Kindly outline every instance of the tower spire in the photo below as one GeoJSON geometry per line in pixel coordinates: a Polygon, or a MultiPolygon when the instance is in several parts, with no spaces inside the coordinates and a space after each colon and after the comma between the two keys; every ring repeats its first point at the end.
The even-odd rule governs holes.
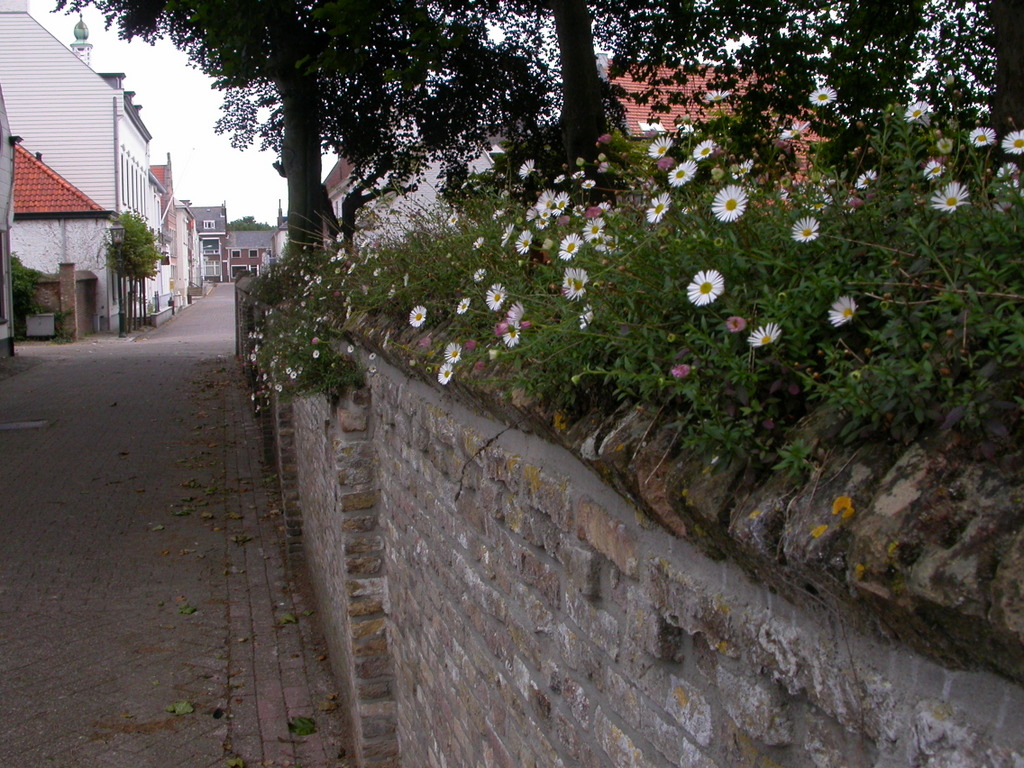
{"type": "Polygon", "coordinates": [[[79,20],[74,29],[75,41],[70,47],[75,54],[85,63],[91,66],[91,53],[93,46],[88,41],[89,31],[80,13],[79,20]]]}

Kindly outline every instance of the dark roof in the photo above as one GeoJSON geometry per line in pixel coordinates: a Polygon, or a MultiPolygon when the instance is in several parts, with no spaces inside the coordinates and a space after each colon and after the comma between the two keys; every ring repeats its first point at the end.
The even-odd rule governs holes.
{"type": "Polygon", "coordinates": [[[15,145],[14,209],[16,214],[51,213],[83,213],[87,212],[106,213],[104,209],[80,190],[61,176],[30,152],[20,145],[15,145]]]}
{"type": "Polygon", "coordinates": [[[228,233],[227,243],[227,247],[233,248],[259,249],[257,248],[271,249],[275,233],[273,230],[267,231],[257,231],[232,231],[228,233]]]}

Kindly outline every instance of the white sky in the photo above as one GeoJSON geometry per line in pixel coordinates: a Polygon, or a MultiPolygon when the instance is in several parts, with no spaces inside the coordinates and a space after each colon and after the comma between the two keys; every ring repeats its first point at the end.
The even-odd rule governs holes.
{"type": "MultiPolygon", "coordinates": [[[[198,206],[213,206],[226,202],[229,221],[250,215],[262,222],[276,225],[278,205],[287,210],[286,182],[271,165],[277,159],[273,153],[262,153],[253,148],[243,152],[232,148],[228,136],[215,134],[214,126],[221,113],[222,94],[211,86],[212,80],[189,65],[187,57],[165,41],[151,46],[139,40],[128,43],[118,39],[116,30],[105,30],[102,15],[92,8],[86,8],[83,15],[93,47],[91,65],[97,73],[125,72],[124,88],[135,92],[134,102],[143,107],[140,115],[153,137],[150,146],[150,162],[155,165],[165,164],[169,152],[171,156],[175,196],[198,206]]],[[[56,0],[30,0],[30,14],[64,45],[74,42],[74,29],[79,17],[50,12],[56,0]]]]}

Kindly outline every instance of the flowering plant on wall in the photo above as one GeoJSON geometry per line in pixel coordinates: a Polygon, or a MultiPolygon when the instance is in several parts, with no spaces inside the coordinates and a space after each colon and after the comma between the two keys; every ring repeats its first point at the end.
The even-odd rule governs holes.
{"type": "MultiPolygon", "coordinates": [[[[842,171],[817,163],[820,146],[808,136],[806,124],[782,125],[765,150],[748,158],[734,154],[727,134],[685,129],[637,144],[620,137],[603,136],[599,165],[569,167],[524,205],[516,201],[537,181],[534,163],[524,163],[500,195],[466,194],[455,208],[422,213],[402,237],[365,239],[357,248],[329,256],[322,283],[304,282],[305,296],[338,330],[369,312],[408,329],[388,337],[443,387],[484,379],[527,392],[558,411],[557,422],[589,407],[609,407],[621,401],[647,404],[678,426],[680,445],[720,458],[745,458],[789,468],[805,463],[805,446],[787,441],[787,431],[814,407],[833,412],[837,440],[879,430],[905,441],[929,427],[970,431],[985,453],[1016,430],[1021,403],[1020,373],[1024,357],[1024,270],[1020,269],[1024,212],[1017,164],[1024,155],[1024,131],[999,137],[986,126],[938,126],[921,102],[891,109],[842,171]]],[[[823,111],[840,95],[825,87],[810,96],[809,109],[823,111]]]]}

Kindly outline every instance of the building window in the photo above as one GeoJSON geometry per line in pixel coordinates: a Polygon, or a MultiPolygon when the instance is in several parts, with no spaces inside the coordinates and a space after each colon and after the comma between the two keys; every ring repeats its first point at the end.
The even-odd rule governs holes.
{"type": "Polygon", "coordinates": [[[239,259],[241,256],[241,251],[238,249],[232,249],[231,252],[231,258],[234,259],[239,259]]]}
{"type": "Polygon", "coordinates": [[[255,260],[259,258],[258,250],[254,249],[250,249],[252,250],[249,250],[249,258],[255,260]]]}
{"type": "Polygon", "coordinates": [[[204,255],[219,255],[220,252],[219,241],[215,239],[204,239],[202,242],[202,248],[204,255]]]}
{"type": "Polygon", "coordinates": [[[203,230],[216,230],[216,222],[213,220],[203,220],[203,230]]]}

